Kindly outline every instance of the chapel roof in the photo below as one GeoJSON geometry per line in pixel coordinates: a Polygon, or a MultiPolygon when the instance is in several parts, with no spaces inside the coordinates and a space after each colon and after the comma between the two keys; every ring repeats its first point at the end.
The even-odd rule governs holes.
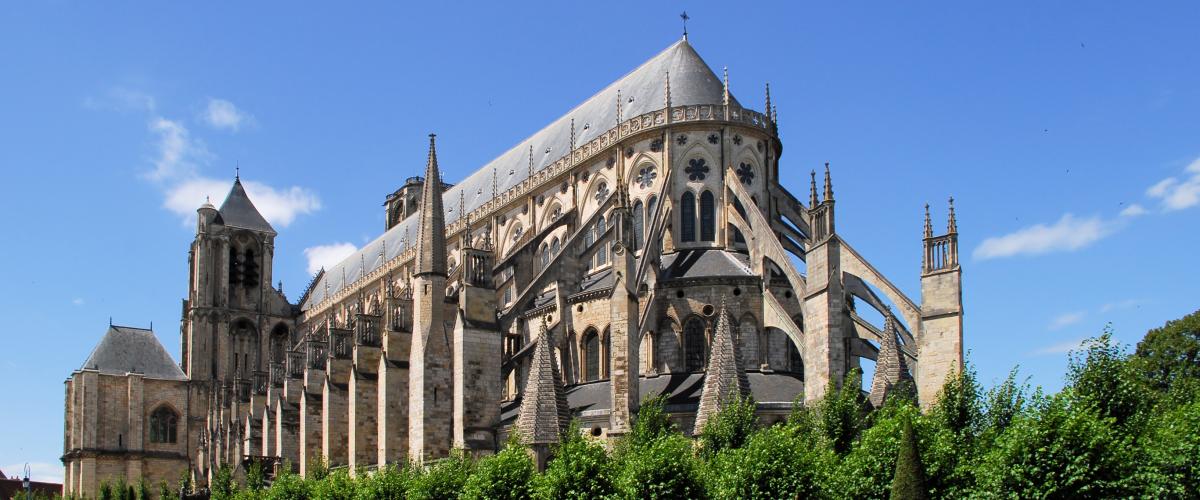
{"type": "Polygon", "coordinates": [[[187,380],[186,376],[166,351],[152,330],[132,327],[110,325],[109,329],[81,367],[81,369],[96,370],[103,374],[116,375],[124,375],[128,373],[138,373],[150,378],[173,380],[187,380]]]}
{"type": "MultiPolygon", "coordinates": [[[[476,209],[492,199],[493,172],[496,195],[528,179],[531,165],[534,173],[548,167],[568,153],[571,146],[571,128],[574,121],[575,145],[585,144],[618,124],[616,104],[618,91],[621,96],[621,119],[624,120],[665,107],[665,81],[669,71],[672,105],[721,105],[724,98],[724,83],[686,40],[679,40],[531,136],[522,141],[443,193],[444,224],[448,226],[458,220],[460,195],[466,212],[476,209]]],[[[301,307],[306,310],[365,274],[373,271],[408,247],[416,244],[419,210],[327,271],[323,277],[314,281],[307,300],[301,307]]],[[[741,107],[731,94],[730,106],[741,107]]]]}
{"type": "Polygon", "coordinates": [[[249,198],[238,177],[235,181],[225,200],[218,211],[225,225],[229,226],[272,234],[277,234],[270,224],[264,218],[249,198]]]}

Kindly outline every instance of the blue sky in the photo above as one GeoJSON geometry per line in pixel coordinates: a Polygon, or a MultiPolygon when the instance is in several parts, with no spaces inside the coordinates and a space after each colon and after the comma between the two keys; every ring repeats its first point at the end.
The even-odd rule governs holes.
{"type": "Polygon", "coordinates": [[[690,40],[711,67],[729,66],[733,94],[757,110],[767,81],[780,116],[783,183],[803,196],[809,171],[830,160],[838,198],[838,231],[912,297],[918,298],[922,204],[932,203],[935,224],[944,224],[947,196],[956,197],[964,271],[967,349],[985,384],[1019,366],[1035,385],[1060,388],[1067,350],[1111,322],[1119,340],[1134,343],[1147,329],[1197,309],[1200,272],[1193,258],[1200,238],[1200,72],[1194,27],[1200,8],[1194,1],[1137,5],[1055,2],[986,5],[942,3],[852,5],[665,2],[402,5],[398,3],[299,7],[291,3],[164,4],[43,2],[0,5],[0,179],[8,194],[6,228],[0,258],[8,267],[0,308],[6,324],[0,370],[10,408],[0,413],[0,469],[13,473],[30,461],[39,475],[60,481],[63,380],[85,359],[111,319],[118,324],[153,326],[175,356],[194,209],[207,191],[223,196],[238,164],[252,196],[278,230],[275,273],[294,300],[308,281],[309,258],[336,252],[337,245],[361,245],[381,232],[383,196],[424,165],[427,132],[439,133],[439,159],[448,182],[461,178],[673,42],[680,36],[679,11],[688,10],[690,40]]]}

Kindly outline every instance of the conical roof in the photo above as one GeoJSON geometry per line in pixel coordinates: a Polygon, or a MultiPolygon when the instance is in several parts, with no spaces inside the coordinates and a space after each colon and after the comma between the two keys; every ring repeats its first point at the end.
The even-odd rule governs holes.
{"type": "Polygon", "coordinates": [[[219,212],[226,226],[234,227],[273,234],[277,234],[270,224],[263,217],[249,198],[238,177],[225,200],[221,206],[219,212]]]}
{"type": "Polygon", "coordinates": [[[568,428],[570,421],[570,412],[565,392],[553,354],[553,336],[543,324],[533,354],[526,384],[522,393],[522,399],[515,427],[525,444],[549,444],[558,443],[561,437],[568,428]]]}
{"type": "Polygon", "coordinates": [[[730,320],[724,304],[722,304],[716,330],[714,334],[694,428],[696,433],[700,432],[709,419],[713,418],[722,408],[736,397],[742,397],[750,392],[749,380],[743,367],[738,341],[734,337],[730,320]]]}
{"type": "Polygon", "coordinates": [[[437,274],[445,276],[447,267],[444,223],[443,200],[441,196],[442,188],[437,160],[434,134],[430,134],[430,142],[424,183],[422,187],[422,194],[418,233],[418,243],[417,264],[413,275],[430,274],[437,274]]]}
{"type": "Polygon", "coordinates": [[[138,328],[110,325],[107,332],[81,367],[83,369],[96,370],[104,374],[121,375],[128,373],[139,373],[149,378],[173,380],[186,380],[186,376],[165,349],[151,330],[138,328]]]}
{"type": "MultiPolygon", "coordinates": [[[[686,40],[680,40],[649,59],[635,69],[604,88],[561,117],[516,145],[443,193],[443,207],[454,207],[453,211],[445,213],[444,224],[451,224],[463,215],[457,209],[461,195],[464,210],[470,212],[529,177],[531,162],[534,173],[548,167],[568,153],[571,147],[571,121],[575,123],[575,146],[581,145],[605,133],[617,124],[617,94],[621,94],[621,119],[626,120],[664,107],[668,71],[670,75],[672,105],[722,105],[724,96],[724,83],[686,40]]],[[[304,309],[326,298],[325,280],[329,280],[328,294],[336,294],[344,284],[337,277],[342,275],[339,268],[346,267],[346,276],[360,276],[359,268],[365,265],[368,274],[417,242],[410,238],[405,241],[405,234],[416,235],[420,218],[415,214],[394,226],[381,236],[327,271],[326,277],[314,283],[304,309]]],[[[741,107],[736,99],[730,96],[730,106],[741,107]]]]}
{"type": "Polygon", "coordinates": [[[889,313],[886,318],[879,351],[876,362],[869,399],[872,404],[877,407],[882,406],[888,394],[896,384],[902,380],[911,378],[903,352],[900,350],[897,338],[898,333],[894,316],[889,313]]]}

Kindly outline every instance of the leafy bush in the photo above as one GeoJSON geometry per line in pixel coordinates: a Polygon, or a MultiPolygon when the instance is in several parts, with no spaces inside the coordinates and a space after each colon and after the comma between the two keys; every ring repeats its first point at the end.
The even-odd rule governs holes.
{"type": "Polygon", "coordinates": [[[851,444],[863,429],[866,405],[860,389],[861,385],[861,370],[853,369],[846,376],[839,389],[832,380],[817,413],[821,429],[837,453],[843,454],[850,450],[851,444]]]}
{"type": "Polygon", "coordinates": [[[515,440],[510,440],[503,450],[495,455],[480,460],[475,466],[465,485],[462,498],[471,500],[480,499],[525,499],[531,497],[535,468],[527,449],[515,440]]]}
{"type": "Polygon", "coordinates": [[[792,426],[773,426],[754,433],[743,447],[726,449],[718,453],[707,463],[706,482],[708,495],[715,499],[813,498],[821,495],[821,486],[826,483],[825,475],[834,463],[834,454],[813,434],[800,433],[792,426]]]}
{"type": "Polygon", "coordinates": [[[405,498],[406,493],[413,478],[418,473],[406,463],[404,466],[389,465],[361,479],[357,489],[357,498],[361,500],[399,500],[405,498]]]}
{"type": "Polygon", "coordinates": [[[630,445],[636,445],[650,442],[656,439],[677,432],[676,426],[669,419],[665,410],[666,401],[669,396],[660,394],[642,402],[639,408],[629,436],[627,440],[630,445]]]}
{"type": "Polygon", "coordinates": [[[692,452],[692,441],[680,434],[676,433],[661,436],[649,442],[639,443],[622,451],[618,459],[619,470],[615,479],[615,488],[618,498],[633,499],[662,499],[686,498],[695,499],[704,497],[704,491],[692,452]]]}
{"type": "Polygon", "coordinates": [[[228,464],[222,464],[219,468],[212,481],[211,488],[210,486],[212,500],[232,500],[237,492],[237,485],[234,481],[233,477],[232,470],[228,464]]]}
{"type": "Polygon", "coordinates": [[[725,448],[740,448],[754,431],[757,425],[757,418],[756,413],[757,404],[751,395],[736,397],[731,401],[716,415],[706,423],[700,434],[700,440],[701,450],[705,457],[712,457],[725,448]]]}
{"type": "Polygon", "coordinates": [[[311,497],[311,486],[310,481],[307,481],[291,471],[291,464],[285,462],[280,472],[275,478],[270,487],[262,495],[263,498],[270,500],[289,500],[293,499],[304,500],[311,497]]]}
{"type": "Polygon", "coordinates": [[[1112,340],[1111,327],[1106,326],[1103,335],[1084,342],[1084,350],[1072,353],[1068,369],[1067,380],[1071,390],[1067,391],[1077,403],[1094,409],[1101,418],[1112,418],[1120,425],[1140,423],[1139,415],[1145,402],[1150,401],[1137,375],[1122,348],[1112,340]]]}
{"type": "Polygon", "coordinates": [[[553,457],[547,465],[544,474],[540,475],[536,483],[536,497],[543,499],[576,499],[580,500],[607,497],[613,493],[612,476],[612,466],[604,446],[583,436],[579,429],[579,423],[573,421],[564,441],[554,450],[553,457]]]}
{"type": "Polygon", "coordinates": [[[314,481],[311,490],[311,494],[313,498],[325,500],[349,500],[355,498],[356,494],[356,481],[351,478],[348,470],[344,468],[329,471],[325,477],[318,481],[314,481]]]}
{"type": "Polygon", "coordinates": [[[927,496],[925,481],[925,473],[917,443],[917,439],[911,419],[905,419],[902,425],[902,434],[898,459],[891,487],[891,493],[890,498],[894,500],[924,500],[927,496]]]}
{"type": "Polygon", "coordinates": [[[460,450],[455,450],[450,457],[436,462],[425,471],[413,478],[407,492],[408,498],[416,500],[429,499],[427,500],[456,499],[462,491],[471,471],[472,463],[460,450]]]}

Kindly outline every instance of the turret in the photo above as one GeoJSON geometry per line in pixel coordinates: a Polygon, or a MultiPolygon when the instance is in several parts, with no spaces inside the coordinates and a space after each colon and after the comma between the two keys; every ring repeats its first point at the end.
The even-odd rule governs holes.
{"type": "Polygon", "coordinates": [[[920,331],[917,338],[919,358],[915,376],[921,406],[927,407],[932,404],[945,381],[951,374],[960,373],[963,368],[963,314],[961,268],[959,264],[957,223],[953,205],[953,198],[950,198],[946,235],[933,235],[927,205],[923,243],[924,248],[921,283],[921,316],[920,331]]]}

